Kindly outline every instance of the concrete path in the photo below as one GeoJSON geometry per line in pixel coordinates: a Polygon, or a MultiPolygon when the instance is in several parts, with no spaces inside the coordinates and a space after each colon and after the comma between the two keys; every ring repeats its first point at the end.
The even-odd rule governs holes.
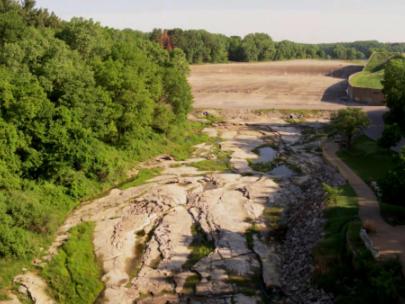
{"type": "Polygon", "coordinates": [[[404,275],[405,273],[405,226],[391,226],[384,221],[380,214],[379,204],[377,198],[371,188],[342,161],[336,154],[339,148],[337,144],[329,142],[324,144],[323,149],[323,154],[325,159],[336,168],[352,187],[358,196],[359,211],[359,215],[363,223],[367,223],[367,225],[372,227],[376,232],[369,235],[374,247],[378,253],[378,258],[398,256],[401,262],[404,275]]]}

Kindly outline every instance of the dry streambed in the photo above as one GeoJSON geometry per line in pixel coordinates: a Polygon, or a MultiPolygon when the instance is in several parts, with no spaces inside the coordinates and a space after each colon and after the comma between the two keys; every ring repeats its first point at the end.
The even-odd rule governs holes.
{"type": "MultiPolygon", "coordinates": [[[[319,153],[320,138],[317,134],[317,124],[311,127],[288,127],[282,122],[272,123],[224,123],[205,130],[208,134],[220,138],[220,148],[230,153],[230,165],[233,173],[214,173],[198,171],[192,163],[216,157],[214,147],[207,144],[198,146],[194,158],[184,162],[177,162],[167,158],[156,160],[153,165],[163,168],[162,174],[144,185],[126,190],[113,190],[107,196],[82,206],[71,215],[60,229],[57,238],[49,251],[49,258],[57,252],[58,248],[68,236],[69,229],[82,222],[92,221],[96,223],[94,239],[95,252],[103,267],[105,288],[97,303],[332,303],[331,297],[310,285],[310,278],[312,270],[311,250],[322,235],[322,205],[323,199],[322,182],[335,184],[340,182],[334,171],[325,165],[319,153]],[[266,173],[257,172],[251,168],[265,169],[266,173]]],[[[46,294],[44,282],[32,273],[27,273],[15,278],[37,303],[53,303],[46,294]]]]}

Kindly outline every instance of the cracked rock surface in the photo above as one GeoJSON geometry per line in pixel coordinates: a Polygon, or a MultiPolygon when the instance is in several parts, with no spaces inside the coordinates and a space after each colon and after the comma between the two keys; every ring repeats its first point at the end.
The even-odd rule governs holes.
{"type": "MultiPolygon", "coordinates": [[[[301,128],[261,122],[257,123],[222,123],[206,130],[207,134],[219,137],[219,145],[223,151],[229,152],[232,172],[200,172],[191,163],[204,159],[213,159],[211,148],[208,144],[198,145],[194,158],[184,162],[177,162],[168,158],[157,161],[151,165],[163,168],[162,174],[141,186],[125,190],[114,189],[106,196],[88,203],[74,211],[59,230],[57,238],[49,250],[49,260],[69,236],[69,229],[82,222],[91,221],[96,223],[94,242],[95,252],[103,267],[105,288],[97,303],[247,303],[333,303],[331,296],[311,286],[310,282],[312,270],[311,251],[322,236],[323,219],[322,210],[323,197],[322,182],[337,184],[341,182],[336,173],[325,164],[317,151],[318,143],[308,142],[301,128]],[[277,164],[295,172],[281,178],[273,174],[253,171],[248,162],[260,157],[252,151],[266,144],[277,150],[277,164]],[[273,219],[267,216],[273,207],[283,210],[278,223],[268,223],[273,219]],[[272,225],[283,226],[285,230],[281,239],[273,236],[272,225]]],[[[37,285],[24,284],[28,292],[37,294],[37,285]]]]}

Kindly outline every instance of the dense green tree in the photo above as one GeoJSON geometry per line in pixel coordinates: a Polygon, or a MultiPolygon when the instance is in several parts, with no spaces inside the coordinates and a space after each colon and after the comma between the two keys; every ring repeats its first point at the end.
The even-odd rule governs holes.
{"type": "Polygon", "coordinates": [[[386,99],[386,103],[390,111],[388,115],[388,120],[400,124],[403,128],[405,125],[405,59],[396,59],[392,60],[386,65],[383,84],[384,84],[384,92],[386,99]]]}
{"type": "MultiPolygon", "coordinates": [[[[35,252],[35,236],[54,232],[63,217],[74,206],[73,202],[91,193],[99,182],[112,182],[122,174],[129,159],[138,159],[154,146],[166,141],[172,128],[181,133],[192,101],[191,91],[186,78],[189,70],[184,52],[179,48],[167,52],[143,33],[130,30],[121,31],[103,27],[99,23],[74,17],[70,22],[62,22],[52,14],[35,7],[35,1],[29,0],[23,2],[1,0],[0,5],[0,233],[0,258],[26,258],[35,252]]],[[[212,37],[203,31],[198,31],[196,44],[200,47],[192,56],[198,60],[227,60],[227,42],[225,37],[219,35],[212,37]]]]}
{"type": "Polygon", "coordinates": [[[393,125],[386,124],[381,138],[379,139],[378,144],[382,147],[388,149],[394,146],[402,139],[401,130],[397,123],[391,124],[393,125]]]}
{"type": "Polygon", "coordinates": [[[340,110],[332,115],[331,122],[333,128],[337,133],[342,135],[345,137],[346,141],[347,148],[350,149],[352,144],[352,140],[355,133],[368,125],[369,121],[366,113],[362,112],[361,109],[353,108],[344,109],[340,110]]]}
{"type": "Polygon", "coordinates": [[[384,202],[396,205],[405,206],[405,149],[403,149],[401,154],[400,159],[395,168],[388,173],[384,178],[379,181],[379,185],[381,189],[382,198],[384,202]]]}

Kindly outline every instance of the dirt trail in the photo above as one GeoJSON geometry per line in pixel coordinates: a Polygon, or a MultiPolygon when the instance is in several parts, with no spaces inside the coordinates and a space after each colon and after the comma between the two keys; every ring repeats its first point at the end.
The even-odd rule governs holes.
{"type": "MultiPolygon", "coordinates": [[[[258,303],[272,301],[276,303],[294,303],[301,300],[317,299],[319,303],[331,303],[331,296],[311,286],[311,250],[322,235],[322,203],[324,198],[322,182],[339,183],[339,178],[332,169],[325,165],[319,152],[320,140],[316,133],[320,123],[314,122],[309,126],[293,127],[278,118],[253,115],[232,117],[226,122],[205,130],[209,134],[218,137],[220,149],[230,152],[231,172],[201,172],[192,166],[193,162],[215,158],[215,147],[206,144],[198,146],[192,159],[185,162],[178,162],[166,159],[158,159],[151,165],[163,168],[162,174],[144,185],[126,190],[113,190],[106,196],[83,205],[70,216],[59,230],[58,236],[49,251],[48,260],[69,236],[69,229],[82,222],[92,221],[96,223],[94,239],[95,253],[103,265],[105,289],[98,303],[209,303],[258,303]],[[271,147],[277,155],[270,172],[265,174],[251,170],[249,163],[260,157],[252,150],[264,145],[271,147]],[[278,210],[282,211],[277,217],[271,214],[278,210]],[[281,228],[288,224],[290,228],[287,232],[281,228]]],[[[34,274],[29,273],[18,277],[28,282],[25,286],[29,295],[33,298],[42,293],[43,297],[47,296],[46,286],[28,283],[34,274]]],[[[53,303],[49,302],[33,301],[37,303],[53,303]]]]}
{"type": "Polygon", "coordinates": [[[398,226],[394,227],[387,224],[381,216],[378,200],[371,188],[339,158],[336,154],[339,149],[339,145],[329,142],[323,146],[323,153],[326,159],[333,165],[337,167],[341,174],[351,185],[357,194],[360,208],[359,211],[359,215],[363,222],[371,226],[375,232],[369,235],[378,258],[382,258],[396,256],[400,258],[404,275],[405,273],[405,226],[398,226]]]}

